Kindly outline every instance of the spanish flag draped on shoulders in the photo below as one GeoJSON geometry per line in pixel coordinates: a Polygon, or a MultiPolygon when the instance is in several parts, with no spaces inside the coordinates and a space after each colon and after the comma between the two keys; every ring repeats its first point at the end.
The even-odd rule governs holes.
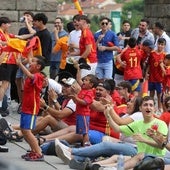
{"type": "Polygon", "coordinates": [[[14,52],[18,53],[22,53],[22,56],[27,58],[28,55],[31,49],[33,50],[33,56],[40,55],[41,57],[42,53],[42,50],[40,42],[40,39],[36,36],[32,38],[26,41],[27,40],[23,40],[16,38],[9,39],[8,43],[7,41],[7,46],[3,48],[3,51],[14,52]]]}
{"type": "MultiPolygon", "coordinates": [[[[6,51],[7,53],[4,57],[4,58],[2,62],[3,63],[12,64],[16,64],[16,59],[15,61],[16,57],[16,53],[10,51],[6,51]]],[[[9,43],[8,42],[11,38],[15,38],[15,35],[14,34],[10,34],[6,33],[1,29],[0,30],[0,40],[5,43],[9,43]]],[[[3,49],[8,46],[6,45],[4,46],[0,46],[0,48],[1,54],[4,50],[3,49]]]]}

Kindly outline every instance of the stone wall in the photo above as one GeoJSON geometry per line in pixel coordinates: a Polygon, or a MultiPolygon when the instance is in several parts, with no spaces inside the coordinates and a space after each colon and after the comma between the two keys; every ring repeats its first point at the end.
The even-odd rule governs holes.
{"type": "Polygon", "coordinates": [[[19,18],[22,16],[25,11],[30,11],[34,13],[35,14],[41,12],[42,12],[46,14],[48,18],[48,22],[47,27],[50,31],[53,29],[53,25],[55,18],[57,14],[57,0],[0,0],[0,16],[5,16],[9,17],[12,22],[11,25],[10,32],[16,34],[18,33],[19,28],[23,26],[24,24],[19,22],[19,18]]]}
{"type": "Polygon", "coordinates": [[[164,24],[166,32],[167,31],[170,35],[170,0],[145,0],[145,9],[144,13],[146,17],[150,20],[151,24],[152,24],[157,21],[158,21],[164,24]]]}

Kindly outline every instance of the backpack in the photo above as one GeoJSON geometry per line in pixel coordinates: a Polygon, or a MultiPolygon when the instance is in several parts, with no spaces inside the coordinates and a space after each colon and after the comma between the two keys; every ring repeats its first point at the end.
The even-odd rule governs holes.
{"type": "Polygon", "coordinates": [[[164,166],[165,166],[163,159],[157,157],[149,156],[145,156],[143,160],[138,163],[134,168],[133,170],[164,170],[164,166]]]}

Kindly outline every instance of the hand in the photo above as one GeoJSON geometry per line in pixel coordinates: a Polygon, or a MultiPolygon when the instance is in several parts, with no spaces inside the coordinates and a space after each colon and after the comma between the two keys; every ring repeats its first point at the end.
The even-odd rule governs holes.
{"type": "Polygon", "coordinates": [[[54,30],[55,34],[58,34],[59,32],[59,26],[55,26],[54,30]]]}
{"type": "Polygon", "coordinates": [[[109,104],[113,104],[112,103],[111,99],[106,98],[102,97],[101,96],[100,101],[103,105],[109,104]]]}
{"type": "Polygon", "coordinates": [[[77,95],[72,94],[72,95],[67,96],[74,101],[76,104],[77,99],[77,95]]]}
{"type": "Polygon", "coordinates": [[[100,42],[105,35],[106,34],[101,34],[98,38],[98,42],[100,42]]]}
{"type": "Polygon", "coordinates": [[[43,108],[46,104],[44,99],[42,97],[40,100],[40,107],[43,108]]]}
{"type": "Polygon", "coordinates": [[[76,47],[76,44],[75,43],[71,43],[70,42],[69,47],[74,48],[76,47]]]}
{"type": "Polygon", "coordinates": [[[53,90],[55,89],[49,89],[48,91],[49,99],[53,101],[57,99],[58,98],[58,94],[53,90]]]}
{"type": "Polygon", "coordinates": [[[162,146],[163,142],[167,141],[167,136],[165,136],[161,133],[158,131],[152,130],[154,129],[149,128],[149,130],[148,128],[146,134],[150,137],[156,142],[158,143],[158,145],[162,146]]]}
{"type": "Polygon", "coordinates": [[[135,134],[132,136],[135,141],[138,142],[145,142],[145,138],[141,135],[143,134],[135,134]]]}
{"type": "Polygon", "coordinates": [[[126,61],[123,61],[120,63],[121,67],[125,68],[126,66],[126,61]]]}
{"type": "Polygon", "coordinates": [[[106,49],[106,47],[104,46],[98,46],[98,50],[101,51],[105,51],[106,49]]]}
{"type": "Polygon", "coordinates": [[[71,86],[73,94],[78,94],[79,93],[81,89],[80,85],[76,82],[77,83],[75,83],[71,86]]]}
{"type": "Polygon", "coordinates": [[[112,108],[111,107],[108,103],[105,107],[104,112],[104,114],[107,120],[108,119],[110,118],[110,112],[112,108]]]}
{"type": "Polygon", "coordinates": [[[164,77],[166,74],[167,74],[165,69],[162,69],[162,73],[164,77]]]}

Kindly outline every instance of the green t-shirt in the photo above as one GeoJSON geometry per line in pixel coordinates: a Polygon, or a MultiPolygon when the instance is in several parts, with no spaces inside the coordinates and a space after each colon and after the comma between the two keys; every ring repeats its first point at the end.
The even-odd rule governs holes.
{"type": "MultiPolygon", "coordinates": [[[[153,120],[149,123],[144,123],[144,121],[142,120],[136,121],[131,123],[127,125],[120,126],[120,129],[123,134],[127,136],[131,136],[135,134],[142,134],[142,136],[150,140],[154,140],[153,139],[146,135],[146,132],[149,127],[150,129],[152,125],[157,124],[158,126],[158,131],[167,136],[168,130],[166,123],[160,120],[155,118],[154,120],[153,120]]],[[[147,144],[140,142],[136,142],[138,151],[138,153],[144,153],[151,154],[159,156],[164,156],[166,151],[166,149],[160,149],[156,147],[153,147],[147,144]]]]}

